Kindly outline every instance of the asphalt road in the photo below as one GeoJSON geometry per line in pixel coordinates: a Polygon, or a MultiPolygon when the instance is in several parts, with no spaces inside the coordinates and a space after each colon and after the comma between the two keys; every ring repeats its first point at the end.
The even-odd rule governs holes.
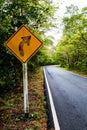
{"type": "Polygon", "coordinates": [[[60,69],[55,67],[56,66],[47,66],[49,67],[45,67],[46,74],[47,78],[49,84],[53,99],[54,104],[58,118],[60,127],[61,130],[87,130],[87,78],[83,77],[73,73],[66,71],[60,69]]]}

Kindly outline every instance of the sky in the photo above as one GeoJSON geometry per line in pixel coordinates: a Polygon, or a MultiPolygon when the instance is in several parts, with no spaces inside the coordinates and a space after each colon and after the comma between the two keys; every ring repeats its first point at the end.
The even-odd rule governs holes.
{"type": "Polygon", "coordinates": [[[87,5],[87,0],[53,0],[54,5],[55,4],[59,3],[63,6],[68,6],[72,4],[76,5],[77,6],[82,8],[83,7],[86,5],[87,5]]]}
{"type": "MultiPolygon", "coordinates": [[[[63,18],[65,11],[66,13],[66,6],[70,6],[72,4],[79,7],[80,9],[87,6],[87,0],[53,0],[53,4],[56,5],[60,6],[59,7],[58,11],[56,12],[55,17],[58,17],[59,24],[61,27],[60,23],[61,23],[62,16],[63,18]]],[[[59,39],[60,39],[62,35],[62,31],[60,26],[59,28],[59,32],[57,29],[53,29],[49,31],[51,32],[47,32],[46,35],[49,36],[50,36],[50,35],[54,37],[53,42],[54,40],[54,44],[56,44],[59,39]]]]}
{"type": "Polygon", "coordinates": [[[66,10],[66,6],[70,6],[72,4],[79,7],[80,9],[86,6],[87,6],[87,0],[53,0],[53,2],[56,6],[58,3],[59,7],[59,11],[58,9],[57,14],[60,16],[62,16],[66,10]]]}

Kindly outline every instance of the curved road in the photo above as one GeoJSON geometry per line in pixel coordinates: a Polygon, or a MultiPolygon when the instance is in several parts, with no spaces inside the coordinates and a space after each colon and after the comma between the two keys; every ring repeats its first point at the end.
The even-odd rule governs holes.
{"type": "Polygon", "coordinates": [[[66,71],[60,69],[55,67],[56,66],[47,66],[49,67],[45,67],[46,76],[49,84],[53,99],[54,104],[58,118],[60,127],[60,130],[87,130],[87,78],[83,77],[73,73],[66,71]]]}

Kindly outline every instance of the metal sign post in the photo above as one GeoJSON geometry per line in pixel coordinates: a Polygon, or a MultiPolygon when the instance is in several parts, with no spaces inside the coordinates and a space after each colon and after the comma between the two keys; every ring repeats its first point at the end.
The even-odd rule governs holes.
{"type": "Polygon", "coordinates": [[[8,40],[4,43],[5,47],[20,60],[23,64],[23,79],[24,95],[24,108],[25,118],[28,118],[29,113],[29,109],[28,94],[28,83],[27,68],[27,61],[39,50],[43,43],[24,25],[22,25],[8,40]]]}
{"type": "Polygon", "coordinates": [[[29,108],[28,95],[28,80],[27,67],[27,63],[23,63],[23,80],[24,94],[24,110],[25,118],[28,118],[29,112],[29,108]]]}

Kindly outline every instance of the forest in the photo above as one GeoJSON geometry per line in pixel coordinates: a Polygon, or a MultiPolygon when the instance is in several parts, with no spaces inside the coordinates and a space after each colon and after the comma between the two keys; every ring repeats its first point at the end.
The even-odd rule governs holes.
{"type": "Polygon", "coordinates": [[[55,27],[55,23],[54,25],[52,22],[54,19],[54,14],[56,10],[57,7],[52,6],[52,2],[47,0],[43,1],[39,0],[31,1],[33,0],[26,0],[26,2],[23,0],[14,0],[16,1],[10,0],[0,0],[0,91],[7,90],[13,87],[17,86],[17,84],[19,84],[22,79],[22,63],[12,54],[4,47],[4,43],[13,35],[22,24],[25,24],[31,31],[35,36],[43,42],[43,47],[30,59],[28,63],[29,69],[30,70],[32,71],[33,70],[37,67],[39,66],[43,66],[48,64],[52,64],[53,62],[53,60],[50,55],[49,57],[49,52],[48,47],[52,45],[53,44],[51,39],[45,35],[45,32],[51,28],[51,27],[55,27]]]}
{"type": "Polygon", "coordinates": [[[76,6],[72,5],[69,7],[67,7],[67,11],[65,17],[63,19],[63,33],[62,37],[58,43],[56,47],[55,58],[55,62],[61,66],[62,67],[69,68],[67,69],[74,70],[86,73],[87,75],[87,7],[82,8],[84,9],[80,9],[76,6]]]}
{"type": "MultiPolygon", "coordinates": [[[[58,29],[58,25],[59,19],[54,16],[59,7],[55,5],[53,5],[52,0],[0,0],[0,129],[5,130],[39,130],[43,130],[47,129],[47,122],[48,118],[47,115],[46,100],[44,96],[43,77],[43,67],[47,65],[58,65],[58,67],[67,68],[68,70],[72,70],[80,72],[87,74],[87,18],[87,7],[80,9],[76,6],[72,5],[68,7],[66,12],[61,22],[62,30],[62,36],[60,40],[56,41],[56,45],[54,45],[54,38],[51,36],[47,36],[46,33],[49,29],[49,31],[53,28],[58,29]],[[24,120],[23,109],[23,84],[22,63],[3,45],[18,29],[22,24],[26,25],[36,37],[42,41],[43,45],[41,49],[27,62],[29,77],[28,75],[29,81],[29,120],[24,120]]],[[[53,128],[48,130],[54,130],[53,128]]],[[[57,34],[54,36],[57,37],[57,34]]]]}
{"type": "Polygon", "coordinates": [[[61,23],[62,28],[63,26],[62,32],[62,36],[58,42],[57,40],[57,44],[56,47],[53,43],[52,37],[50,36],[48,37],[45,35],[46,31],[51,30],[49,29],[58,27],[57,23],[58,21],[58,17],[57,19],[54,17],[55,13],[58,8],[57,6],[53,6],[52,1],[45,0],[45,1],[38,0],[34,1],[30,0],[26,0],[26,2],[22,0],[17,1],[17,0],[14,1],[10,0],[1,0],[0,3],[0,55],[0,87],[0,91],[4,91],[5,86],[7,90],[17,85],[21,81],[22,71],[22,63],[12,54],[4,47],[4,44],[13,33],[23,24],[27,25],[32,32],[43,42],[43,47],[30,59],[28,63],[29,69],[33,71],[35,67],[56,64],[62,67],[69,68],[67,69],[80,71],[86,73],[87,73],[87,50],[86,52],[87,44],[87,7],[80,9],[76,6],[72,5],[68,7],[66,12],[61,23]]]}
{"type": "Polygon", "coordinates": [[[53,64],[54,61],[52,57],[53,57],[52,53],[54,48],[52,40],[52,37],[47,37],[45,34],[46,30],[47,31],[52,27],[56,26],[55,22],[51,22],[55,20],[54,15],[55,12],[58,7],[53,6],[51,1],[49,0],[43,0],[45,1],[39,0],[0,0],[0,129],[3,130],[43,130],[47,129],[47,124],[46,103],[44,93],[42,68],[41,67],[49,64],[53,64]],[[27,73],[28,71],[28,76],[29,82],[28,80],[29,109],[29,118],[26,119],[24,115],[24,107],[23,80],[23,76],[22,69],[23,66],[21,62],[4,46],[4,43],[17,31],[21,25],[25,25],[40,41],[42,41],[43,45],[40,49],[27,63],[28,68],[27,73]],[[49,51],[49,49],[52,45],[53,49],[49,51]]]}

